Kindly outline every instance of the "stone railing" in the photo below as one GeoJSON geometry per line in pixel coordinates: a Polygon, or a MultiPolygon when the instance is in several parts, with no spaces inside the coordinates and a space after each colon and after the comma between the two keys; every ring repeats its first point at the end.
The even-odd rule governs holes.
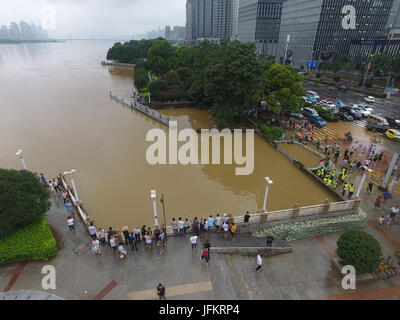
{"type": "Polygon", "coordinates": [[[110,61],[104,60],[100,62],[102,63],[100,64],[105,65],[117,66],[121,67],[134,68],[135,66],[135,64],[123,63],[119,63],[114,61],[110,61]]]}

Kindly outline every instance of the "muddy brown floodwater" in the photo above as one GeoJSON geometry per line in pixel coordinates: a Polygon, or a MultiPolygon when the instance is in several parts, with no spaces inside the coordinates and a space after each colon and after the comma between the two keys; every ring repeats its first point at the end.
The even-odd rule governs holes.
{"type": "MultiPolygon", "coordinates": [[[[135,111],[130,110],[110,100],[108,94],[110,90],[120,94],[130,94],[132,83],[132,72],[121,68],[100,66],[112,42],[75,41],[63,43],[0,45],[0,88],[1,92],[0,117],[0,167],[20,169],[21,163],[14,153],[21,147],[29,170],[44,173],[49,178],[67,170],[76,169],[75,180],[79,194],[88,212],[96,221],[96,226],[119,228],[124,225],[135,226],[152,223],[153,217],[150,189],[156,189],[158,194],[164,193],[166,208],[167,222],[173,217],[190,217],[229,212],[238,215],[248,210],[252,211],[262,206],[265,185],[263,177],[268,176],[275,180],[270,189],[268,210],[289,208],[296,202],[302,205],[311,205],[335,199],[315,182],[300,171],[259,137],[255,137],[255,170],[251,176],[235,176],[233,165],[167,165],[151,166],[146,162],[145,153],[148,145],[145,141],[146,132],[152,128],[168,129],[162,125],[135,111]]],[[[179,127],[208,128],[214,126],[208,112],[194,109],[176,109],[163,112],[178,120],[179,127]]],[[[162,206],[158,204],[159,215],[162,220],[162,206]]]]}

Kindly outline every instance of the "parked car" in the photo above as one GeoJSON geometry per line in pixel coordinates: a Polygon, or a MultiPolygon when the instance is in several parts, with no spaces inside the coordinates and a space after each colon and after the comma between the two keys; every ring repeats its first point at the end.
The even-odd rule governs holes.
{"type": "Polygon", "coordinates": [[[384,124],[368,124],[367,126],[367,130],[374,132],[383,133],[383,134],[387,132],[390,128],[388,125],[384,124]]]}
{"type": "Polygon", "coordinates": [[[387,121],[391,129],[400,129],[400,120],[395,119],[392,117],[385,117],[385,118],[387,121]]]}
{"type": "Polygon", "coordinates": [[[305,96],[302,97],[302,98],[305,103],[312,104],[313,103],[309,97],[305,96]]]}
{"type": "Polygon", "coordinates": [[[376,115],[370,115],[369,117],[368,115],[367,122],[369,124],[384,124],[389,125],[386,119],[383,117],[376,115]]]}
{"type": "Polygon", "coordinates": [[[342,86],[338,86],[337,89],[339,92],[347,92],[348,90],[347,86],[345,85],[340,85],[342,86]]]}
{"type": "Polygon", "coordinates": [[[364,104],[361,103],[353,105],[356,106],[359,108],[361,108],[367,111],[370,111],[371,113],[375,111],[374,110],[371,106],[364,104]]]}
{"type": "Polygon", "coordinates": [[[342,102],[343,101],[337,100],[335,105],[337,108],[341,108],[346,106],[347,105],[342,102]]]}
{"type": "Polygon", "coordinates": [[[329,100],[321,100],[320,103],[328,106],[332,108],[335,108],[336,107],[333,101],[329,100]]]}
{"type": "Polygon", "coordinates": [[[386,136],[390,139],[398,141],[400,141],[400,131],[394,129],[390,129],[386,131],[386,136]]]}
{"type": "Polygon", "coordinates": [[[340,119],[345,121],[349,121],[350,122],[354,120],[354,118],[348,113],[340,109],[338,113],[337,114],[340,119]]]}
{"type": "Polygon", "coordinates": [[[314,98],[316,98],[318,101],[320,97],[319,96],[315,91],[307,91],[306,94],[306,96],[314,98]]]}
{"type": "Polygon", "coordinates": [[[308,117],[308,119],[311,123],[322,127],[326,126],[327,122],[322,118],[318,115],[313,114],[308,117]]]}
{"type": "Polygon", "coordinates": [[[354,119],[358,120],[362,118],[362,113],[357,110],[348,106],[344,106],[346,107],[343,107],[340,109],[350,114],[354,119]]]}
{"type": "Polygon", "coordinates": [[[369,111],[367,111],[359,107],[357,107],[353,106],[352,108],[357,111],[361,113],[363,118],[364,116],[365,118],[369,116],[370,114],[371,116],[371,112],[369,111]]]}
{"type": "Polygon", "coordinates": [[[360,110],[364,117],[367,117],[371,115],[373,111],[373,109],[364,105],[360,104],[355,104],[354,103],[353,108],[356,108],[360,110]]]}
{"type": "Polygon", "coordinates": [[[364,98],[365,101],[369,103],[375,103],[375,98],[372,96],[368,96],[364,98]]]}
{"type": "Polygon", "coordinates": [[[304,107],[303,110],[303,114],[307,117],[308,117],[312,115],[319,116],[318,112],[314,109],[308,107],[304,107]]]}

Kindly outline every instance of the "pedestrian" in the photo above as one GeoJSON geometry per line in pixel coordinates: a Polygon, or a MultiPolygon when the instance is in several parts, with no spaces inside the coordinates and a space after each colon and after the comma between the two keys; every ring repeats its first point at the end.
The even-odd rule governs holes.
{"type": "Polygon", "coordinates": [[[119,243],[118,250],[119,255],[119,259],[123,259],[127,258],[127,252],[124,247],[122,243],[119,243]]]}
{"type": "Polygon", "coordinates": [[[343,191],[342,194],[344,198],[346,194],[346,193],[349,189],[349,184],[347,183],[345,183],[343,187],[343,191]]]}
{"type": "Polygon", "coordinates": [[[46,187],[47,185],[47,180],[45,176],[44,177],[43,173],[40,173],[40,178],[42,182],[43,182],[46,187]]]}
{"type": "Polygon", "coordinates": [[[211,214],[207,220],[207,230],[209,231],[214,228],[214,218],[212,216],[211,214]]]}
{"type": "Polygon", "coordinates": [[[392,222],[392,219],[390,215],[387,215],[385,219],[386,230],[391,224],[392,222]]]}
{"type": "Polygon", "coordinates": [[[59,179],[55,178],[53,180],[53,186],[56,192],[61,192],[61,189],[59,185],[58,180],[59,179]]]}
{"type": "Polygon", "coordinates": [[[124,236],[125,244],[127,247],[129,243],[129,237],[130,235],[128,226],[123,226],[122,228],[122,232],[124,236]]]}
{"type": "Polygon", "coordinates": [[[184,222],[181,217],[179,217],[178,224],[178,228],[179,236],[182,236],[180,237],[184,236],[184,222]]]}
{"type": "Polygon", "coordinates": [[[335,153],[334,157],[334,161],[336,164],[340,155],[340,150],[338,149],[335,153]]]}
{"type": "Polygon", "coordinates": [[[164,251],[163,248],[167,247],[166,246],[166,234],[162,228],[159,236],[160,242],[159,251],[161,255],[164,251]]]}
{"type": "Polygon", "coordinates": [[[344,159],[347,159],[347,157],[349,153],[349,151],[347,147],[344,152],[344,159]]]}
{"type": "Polygon", "coordinates": [[[257,271],[261,270],[263,262],[262,257],[259,255],[257,255],[256,261],[256,265],[257,265],[255,269],[255,272],[259,272],[257,271]]]}
{"type": "Polygon", "coordinates": [[[184,222],[184,235],[185,235],[190,231],[188,231],[190,228],[190,223],[187,218],[186,218],[184,222]]]}
{"type": "Polygon", "coordinates": [[[380,209],[380,208],[382,201],[382,196],[378,196],[375,201],[375,210],[379,211],[380,209]]]}
{"type": "Polygon", "coordinates": [[[153,234],[151,227],[148,227],[147,232],[146,230],[146,235],[152,236],[153,234]]]}
{"type": "Polygon", "coordinates": [[[108,242],[111,247],[111,240],[113,236],[115,233],[115,231],[111,228],[113,227],[109,227],[109,229],[107,235],[108,242]]]}
{"type": "Polygon", "coordinates": [[[93,239],[97,239],[97,231],[95,227],[91,221],[88,227],[88,230],[91,238],[93,239]]]}
{"type": "Polygon", "coordinates": [[[267,248],[271,248],[274,240],[274,238],[273,234],[271,234],[267,236],[266,241],[266,246],[267,248]]]}
{"type": "Polygon", "coordinates": [[[141,229],[142,240],[143,239],[144,241],[144,237],[146,234],[146,225],[143,225],[141,229]]]}
{"type": "Polygon", "coordinates": [[[172,218],[171,227],[172,225],[173,233],[174,237],[179,235],[178,224],[175,219],[176,218],[172,218]]]}
{"type": "Polygon", "coordinates": [[[355,191],[355,187],[354,184],[350,184],[349,187],[349,198],[351,198],[355,191]]]}
{"type": "Polygon", "coordinates": [[[198,237],[196,235],[192,235],[190,238],[190,241],[192,249],[193,250],[197,248],[197,243],[198,237]]]}
{"type": "Polygon", "coordinates": [[[128,242],[130,246],[131,244],[132,251],[138,251],[137,245],[137,241],[134,233],[133,232],[129,234],[128,235],[128,242]]]}
{"type": "Polygon", "coordinates": [[[230,230],[231,236],[233,241],[234,239],[234,237],[237,230],[237,227],[235,223],[233,221],[232,224],[230,226],[230,230]]]}
{"type": "Polygon", "coordinates": [[[144,238],[145,239],[146,249],[151,250],[152,250],[152,238],[151,236],[146,234],[144,238]]]}
{"type": "Polygon", "coordinates": [[[384,194],[383,200],[386,201],[390,198],[391,194],[389,191],[386,191],[384,194]]]}
{"type": "Polygon", "coordinates": [[[67,199],[67,193],[65,190],[62,194],[62,196],[64,204],[66,203],[67,199]]]}
{"type": "Polygon", "coordinates": [[[220,228],[222,219],[221,218],[218,213],[217,216],[216,216],[214,224],[215,224],[215,231],[218,232],[220,228]]]}
{"type": "Polygon", "coordinates": [[[222,224],[226,223],[228,221],[228,217],[226,213],[224,213],[224,215],[222,217],[222,224]]]}
{"type": "Polygon", "coordinates": [[[113,251],[113,253],[114,255],[117,250],[118,245],[116,240],[114,236],[111,236],[111,238],[109,240],[110,245],[113,251]]]}
{"type": "Polygon", "coordinates": [[[69,216],[68,215],[67,222],[68,226],[70,231],[75,232],[74,219],[73,217],[69,216]]]}
{"type": "Polygon", "coordinates": [[[97,256],[97,255],[101,255],[100,244],[99,240],[97,239],[92,239],[92,248],[91,248],[93,253],[97,256]]]}
{"type": "Polygon", "coordinates": [[[373,184],[374,185],[372,181],[368,183],[367,192],[367,193],[371,193],[373,188],[373,184]]]}
{"type": "Polygon", "coordinates": [[[201,259],[202,261],[205,260],[206,264],[207,265],[208,265],[209,251],[209,249],[207,248],[203,248],[202,251],[201,259]]]}
{"type": "Polygon", "coordinates": [[[250,217],[251,217],[249,213],[249,211],[247,211],[244,217],[244,225],[246,228],[249,223],[250,217]]]}
{"type": "Polygon", "coordinates": [[[383,156],[383,152],[380,152],[378,158],[378,164],[381,160],[382,162],[383,156]]]}
{"type": "Polygon", "coordinates": [[[157,289],[157,295],[159,296],[159,300],[166,300],[165,293],[166,293],[166,289],[165,286],[163,286],[160,282],[159,284],[156,289],[157,289]]]}
{"type": "Polygon", "coordinates": [[[67,200],[64,205],[67,211],[68,215],[73,215],[73,206],[69,200],[67,198],[67,200]]]}
{"type": "Polygon", "coordinates": [[[54,188],[52,180],[49,180],[48,183],[49,192],[52,194],[54,194],[54,188]]]}
{"type": "Polygon", "coordinates": [[[384,216],[380,216],[378,219],[378,224],[379,226],[383,226],[385,220],[384,216]]]}
{"type": "Polygon", "coordinates": [[[392,221],[395,221],[396,217],[400,210],[398,205],[395,205],[395,206],[391,208],[391,212],[390,215],[392,219],[392,221]]]}
{"type": "Polygon", "coordinates": [[[223,226],[224,234],[224,238],[227,239],[227,235],[229,230],[230,229],[228,224],[226,223],[228,222],[224,222],[223,226]]]}
{"type": "Polygon", "coordinates": [[[135,235],[136,242],[140,243],[141,241],[141,232],[139,228],[137,227],[133,229],[134,237],[135,235]]]}
{"type": "Polygon", "coordinates": [[[98,234],[99,239],[101,244],[104,245],[106,242],[106,236],[103,228],[100,228],[98,234]]]}
{"type": "Polygon", "coordinates": [[[195,217],[192,222],[192,233],[198,236],[199,234],[199,222],[197,217],[195,217]]]}
{"type": "Polygon", "coordinates": [[[200,234],[204,232],[205,230],[204,220],[201,218],[199,224],[199,232],[200,234]]]}

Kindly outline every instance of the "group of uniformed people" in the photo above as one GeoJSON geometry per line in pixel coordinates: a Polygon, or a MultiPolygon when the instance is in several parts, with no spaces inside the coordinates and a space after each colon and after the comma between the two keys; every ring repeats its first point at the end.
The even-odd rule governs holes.
{"type": "Polygon", "coordinates": [[[348,193],[349,191],[349,197],[351,197],[355,191],[355,187],[354,184],[348,183],[346,180],[348,176],[347,169],[348,168],[343,168],[338,172],[335,168],[334,170],[330,172],[324,169],[325,168],[319,168],[316,173],[324,182],[326,186],[330,187],[335,190],[337,189],[339,185],[343,185],[342,195],[345,196],[347,191],[348,193]]]}

